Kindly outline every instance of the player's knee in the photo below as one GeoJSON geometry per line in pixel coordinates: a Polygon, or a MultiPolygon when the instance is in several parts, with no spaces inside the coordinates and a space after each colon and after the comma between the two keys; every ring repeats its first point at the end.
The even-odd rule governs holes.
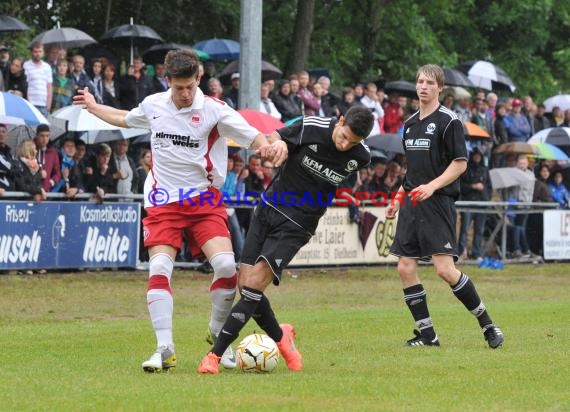
{"type": "Polygon", "coordinates": [[[210,259],[210,263],[214,271],[214,278],[230,278],[236,274],[236,265],[235,261],[234,254],[230,252],[222,252],[215,255],[210,259]]]}
{"type": "Polygon", "coordinates": [[[170,281],[174,266],[174,262],[168,254],[164,253],[158,253],[149,258],[149,274],[150,278],[160,275],[164,276],[170,281]]]}
{"type": "Polygon", "coordinates": [[[455,283],[457,283],[457,281],[459,277],[458,272],[453,266],[445,265],[436,265],[435,270],[438,276],[449,284],[451,285],[455,283]]]}
{"type": "Polygon", "coordinates": [[[406,259],[400,259],[397,266],[397,270],[401,278],[405,279],[415,275],[416,271],[416,264],[413,262],[406,259]]]}

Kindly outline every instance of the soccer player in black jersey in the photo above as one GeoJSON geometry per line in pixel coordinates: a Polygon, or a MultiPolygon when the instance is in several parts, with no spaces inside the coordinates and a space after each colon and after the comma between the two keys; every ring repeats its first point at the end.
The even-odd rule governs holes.
{"type": "Polygon", "coordinates": [[[440,104],[438,98],[444,83],[443,69],[435,65],[425,65],[418,70],[416,76],[416,88],[420,101],[420,109],[405,122],[403,133],[408,168],[400,190],[406,193],[404,202],[395,202],[386,208],[386,216],[389,220],[399,214],[395,238],[390,252],[399,257],[398,270],[404,289],[404,299],[415,321],[418,330],[414,330],[415,337],[405,342],[409,346],[440,346],[428,309],[426,292],[418,275],[418,259],[427,260],[432,259],[437,274],[449,284],[454,294],[477,319],[489,346],[494,349],[503,344],[503,333],[492,321],[470,278],[455,267],[457,258],[455,201],[459,193],[459,177],[466,171],[467,157],[463,125],[455,113],[440,104]]]}
{"type": "Polygon", "coordinates": [[[232,309],[212,349],[203,359],[198,368],[199,373],[217,374],[220,357],[228,346],[238,337],[240,332],[251,317],[275,341],[290,370],[302,370],[302,357],[294,344],[295,331],[292,325],[286,324],[279,325],[264,290],[270,283],[279,284],[282,272],[300,248],[308,242],[316,230],[319,220],[331,202],[338,184],[348,176],[370,162],[369,149],[361,142],[372,130],[374,118],[369,109],[362,107],[354,107],[338,119],[308,116],[292,125],[274,132],[269,139],[281,139],[287,143],[288,158],[262,196],[262,201],[256,209],[244,246],[238,281],[241,296],[239,301],[232,309]]]}

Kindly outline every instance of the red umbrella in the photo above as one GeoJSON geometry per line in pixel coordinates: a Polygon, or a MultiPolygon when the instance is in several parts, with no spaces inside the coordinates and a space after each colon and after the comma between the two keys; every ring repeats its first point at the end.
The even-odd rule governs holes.
{"type": "Polygon", "coordinates": [[[285,127],[285,124],[273,117],[267,114],[262,112],[249,109],[242,109],[238,111],[250,125],[258,129],[262,133],[267,134],[271,133],[277,129],[285,127]]]}

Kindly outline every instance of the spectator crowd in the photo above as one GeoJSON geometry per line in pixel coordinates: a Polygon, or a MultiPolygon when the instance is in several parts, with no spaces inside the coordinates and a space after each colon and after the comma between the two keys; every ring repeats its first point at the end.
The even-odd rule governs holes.
{"type": "MultiPolygon", "coordinates": [[[[467,172],[461,177],[461,200],[484,201],[494,198],[509,201],[556,202],[566,209],[570,198],[563,166],[554,161],[513,154],[493,156],[493,148],[508,142],[525,142],[536,132],[551,127],[570,127],[570,109],[563,111],[556,107],[548,114],[543,104],[536,104],[530,95],[522,98],[502,97],[478,90],[474,97],[455,98],[454,93],[442,93],[442,104],[457,114],[461,120],[475,123],[489,133],[490,139],[468,138],[469,159],[467,172]],[[516,186],[493,193],[489,175],[490,168],[504,166],[516,167],[537,177],[532,186],[516,186]]],[[[34,140],[26,140],[12,148],[7,145],[8,126],[0,123],[0,195],[10,191],[28,192],[34,201],[46,200],[48,192],[64,193],[70,200],[81,192],[93,193],[101,202],[107,193],[130,195],[141,193],[151,164],[151,153],[148,143],[130,146],[127,139],[91,146],[72,133],[54,141],[49,125],[38,125],[34,140]]],[[[8,47],[0,46],[0,90],[16,94],[26,99],[45,115],[71,104],[77,90],[87,87],[99,103],[126,110],[136,107],[147,95],[168,90],[163,64],[155,64],[150,75],[141,57],[136,55],[123,76],[113,63],[101,56],[88,61],[79,53],[70,57],[62,47],[51,47],[44,56],[44,45],[33,43],[28,58],[11,56],[8,47]]],[[[405,97],[395,90],[386,94],[380,84],[370,81],[341,87],[336,94],[328,76],[313,77],[308,71],[302,70],[283,79],[265,81],[261,84],[259,110],[287,124],[303,116],[340,117],[352,106],[364,106],[371,110],[376,120],[372,134],[400,134],[406,118],[418,110],[419,99],[405,97]]],[[[406,170],[405,155],[373,150],[371,165],[358,171],[354,178],[342,184],[354,191],[389,193],[398,190],[406,170]]],[[[232,150],[228,162],[228,172],[223,191],[230,196],[248,191],[261,192],[271,181],[274,165],[254,154],[246,158],[247,152],[232,150]]],[[[459,248],[463,259],[481,259],[487,217],[483,214],[463,212],[460,221],[459,248]]],[[[220,99],[235,109],[239,107],[240,73],[233,73],[225,87],[216,75],[214,63],[207,61],[200,69],[200,87],[205,94],[220,99]]],[[[528,239],[529,221],[533,224],[532,215],[516,215],[508,229],[511,257],[531,256],[532,252],[528,239]]],[[[227,209],[238,262],[250,216],[248,209],[227,209]]],[[[359,223],[359,209],[350,209],[352,221],[359,223]]]]}

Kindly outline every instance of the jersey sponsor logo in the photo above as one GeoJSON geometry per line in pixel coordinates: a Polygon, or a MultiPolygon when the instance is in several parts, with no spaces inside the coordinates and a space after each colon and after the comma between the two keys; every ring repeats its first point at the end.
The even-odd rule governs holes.
{"type": "Polygon", "coordinates": [[[344,181],[344,176],[325,166],[321,163],[305,154],[301,164],[310,171],[321,178],[334,184],[339,184],[343,179],[344,181]]]}
{"type": "Polygon", "coordinates": [[[352,159],[347,163],[347,165],[345,169],[346,171],[351,172],[357,169],[358,165],[358,163],[356,160],[352,159]]]}
{"type": "Polygon", "coordinates": [[[405,139],[405,142],[406,150],[428,150],[430,149],[431,141],[430,139],[405,139]]]}
{"type": "Polygon", "coordinates": [[[429,123],[426,129],[426,134],[433,134],[435,131],[436,127],[435,123],[429,123]]]}
{"type": "Polygon", "coordinates": [[[191,148],[195,148],[195,149],[199,148],[199,142],[193,139],[192,136],[184,135],[173,134],[161,132],[157,132],[155,135],[155,139],[161,139],[170,140],[174,146],[181,146],[191,148]]]}

